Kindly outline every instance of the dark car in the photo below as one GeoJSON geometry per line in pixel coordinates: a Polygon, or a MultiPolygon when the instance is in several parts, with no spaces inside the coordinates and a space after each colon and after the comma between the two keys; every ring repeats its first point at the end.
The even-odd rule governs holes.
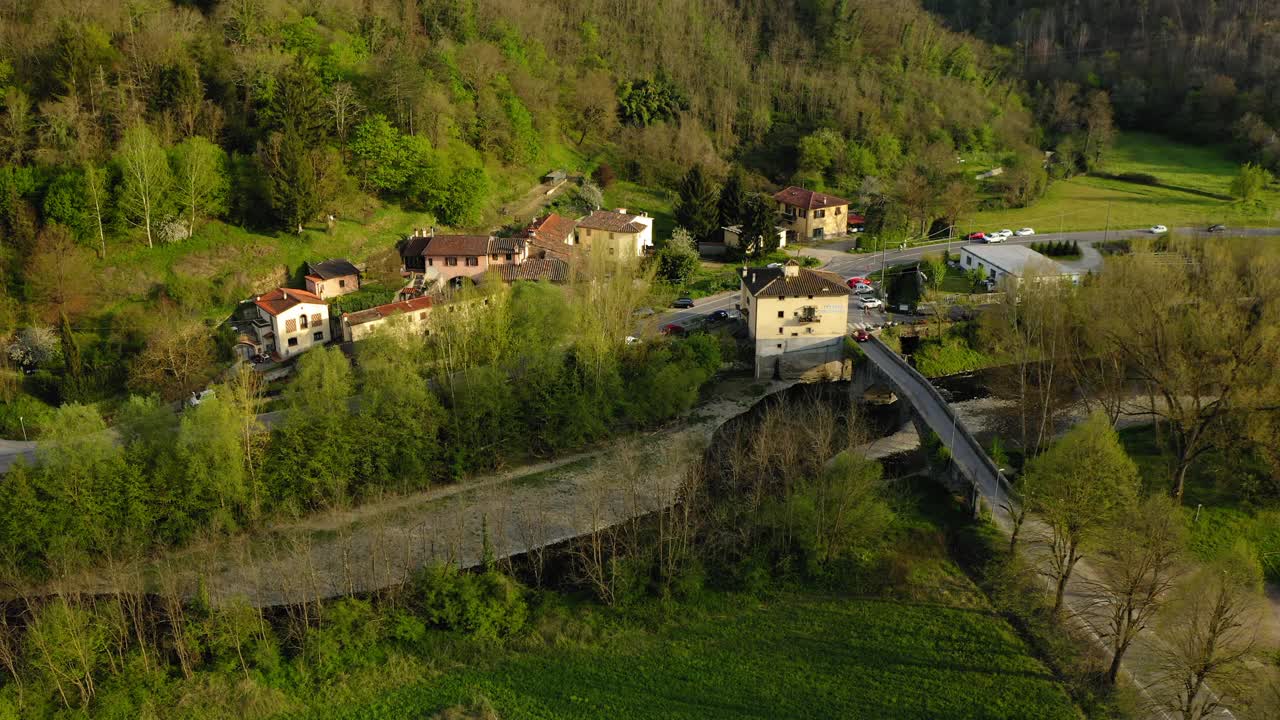
{"type": "Polygon", "coordinates": [[[855,341],[860,343],[868,341],[870,337],[869,333],[863,329],[859,329],[854,332],[853,337],[855,341]]]}
{"type": "Polygon", "coordinates": [[[681,325],[673,323],[666,325],[661,328],[660,332],[662,335],[683,336],[686,334],[686,329],[681,325]]]}
{"type": "Polygon", "coordinates": [[[1227,230],[1226,226],[1222,224],[1215,224],[1207,228],[1207,232],[1214,233],[1223,232],[1227,230]]]}
{"type": "Polygon", "coordinates": [[[714,322],[723,322],[729,320],[730,317],[728,311],[721,309],[722,310],[717,310],[710,314],[709,319],[714,322]]]}
{"type": "Polygon", "coordinates": [[[688,297],[683,297],[676,300],[673,304],[674,308],[686,309],[694,307],[694,301],[688,297]]]}

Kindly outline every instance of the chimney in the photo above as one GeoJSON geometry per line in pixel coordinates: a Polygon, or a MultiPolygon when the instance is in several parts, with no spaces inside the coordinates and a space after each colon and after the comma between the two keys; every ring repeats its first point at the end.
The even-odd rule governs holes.
{"type": "Polygon", "coordinates": [[[433,224],[430,228],[430,233],[429,237],[434,238],[435,234],[435,229],[433,224]]]}
{"type": "Polygon", "coordinates": [[[616,208],[616,212],[622,214],[627,214],[627,209],[622,207],[618,207],[620,208],[616,208]]]}
{"type": "Polygon", "coordinates": [[[784,277],[789,278],[794,278],[798,277],[799,271],[799,265],[793,260],[789,260],[784,266],[784,277]]]}
{"type": "Polygon", "coordinates": [[[751,282],[754,284],[756,281],[756,273],[752,271],[751,276],[751,282]]]}

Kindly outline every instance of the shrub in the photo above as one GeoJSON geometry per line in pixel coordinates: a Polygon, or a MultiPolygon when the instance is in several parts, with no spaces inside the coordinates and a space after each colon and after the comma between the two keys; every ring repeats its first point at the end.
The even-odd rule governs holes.
{"type": "Polygon", "coordinates": [[[431,624],[480,638],[495,639],[515,633],[524,627],[528,612],[523,590],[514,580],[494,571],[477,574],[462,572],[449,565],[432,565],[420,571],[412,582],[412,593],[415,606],[431,624]]]}
{"type": "Polygon", "coordinates": [[[616,180],[616,174],[610,165],[601,163],[592,174],[593,181],[602,189],[606,189],[612,185],[616,180]]]}

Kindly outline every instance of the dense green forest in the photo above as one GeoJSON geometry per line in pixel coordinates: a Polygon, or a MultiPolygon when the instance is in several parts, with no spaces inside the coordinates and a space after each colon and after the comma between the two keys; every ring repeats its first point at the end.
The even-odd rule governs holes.
{"type": "Polygon", "coordinates": [[[972,33],[1010,48],[1007,60],[1024,75],[1036,94],[1040,121],[1064,131],[1080,121],[1070,116],[1068,98],[1082,89],[1102,89],[1109,93],[1118,122],[1124,127],[1169,134],[1194,143],[1231,142],[1243,156],[1280,170],[1280,143],[1274,130],[1280,125],[1280,89],[1275,80],[1280,64],[1280,5],[1252,0],[1231,0],[1208,3],[1197,0],[1158,0],[1134,3],[1117,3],[1088,0],[1067,3],[1039,0],[926,0],[925,6],[946,18],[955,30],[972,33]]]}
{"type": "Polygon", "coordinates": [[[737,162],[750,189],[791,181],[856,197],[890,225],[907,226],[922,188],[961,207],[974,203],[973,187],[953,182],[957,153],[1023,168],[1008,175],[1013,202],[1026,202],[1040,186],[1035,130],[1013,82],[996,72],[980,44],[944,29],[917,5],[892,2],[692,2],[433,0],[406,3],[387,0],[71,3],[4,0],[0,4],[0,180],[0,333],[53,334],[63,315],[80,348],[86,378],[68,386],[57,353],[4,353],[11,367],[49,373],[34,386],[8,373],[3,388],[9,400],[19,384],[44,403],[118,397],[127,384],[134,391],[161,391],[137,365],[175,345],[173,328],[284,280],[304,260],[345,253],[359,260],[388,249],[395,235],[413,226],[493,227],[504,202],[523,193],[550,166],[590,173],[601,163],[639,187],[671,189],[694,163],[720,178],[737,162]]]}

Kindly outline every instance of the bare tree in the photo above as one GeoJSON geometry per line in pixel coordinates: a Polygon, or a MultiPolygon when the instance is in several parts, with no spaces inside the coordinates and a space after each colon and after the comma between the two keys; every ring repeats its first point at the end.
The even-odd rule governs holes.
{"type": "Polygon", "coordinates": [[[1145,630],[1162,606],[1177,577],[1177,565],[1185,540],[1185,531],[1177,508],[1169,499],[1158,496],[1149,499],[1106,530],[1094,564],[1097,577],[1087,583],[1087,592],[1095,606],[1101,609],[1107,621],[1104,633],[1113,657],[1106,676],[1113,685],[1116,681],[1123,657],[1137,636],[1145,630]]]}
{"type": "Polygon", "coordinates": [[[1232,706],[1248,694],[1246,662],[1254,648],[1261,610],[1260,583],[1261,574],[1257,559],[1246,546],[1237,546],[1233,551],[1194,575],[1182,587],[1167,623],[1166,642],[1161,648],[1157,683],[1151,688],[1159,703],[1185,720],[1200,720],[1232,706]]]}
{"type": "Polygon", "coordinates": [[[328,109],[333,120],[336,134],[341,146],[345,147],[348,133],[352,124],[362,109],[354,89],[348,82],[338,82],[327,99],[328,109]]]}

